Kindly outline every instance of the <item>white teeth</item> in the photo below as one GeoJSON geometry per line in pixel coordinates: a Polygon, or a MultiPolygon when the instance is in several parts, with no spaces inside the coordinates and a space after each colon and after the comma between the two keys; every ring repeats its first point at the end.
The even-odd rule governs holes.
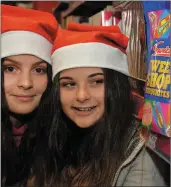
{"type": "Polygon", "coordinates": [[[93,109],[94,108],[96,107],[83,108],[81,108],[73,107],[77,110],[82,111],[89,111],[93,109]]]}

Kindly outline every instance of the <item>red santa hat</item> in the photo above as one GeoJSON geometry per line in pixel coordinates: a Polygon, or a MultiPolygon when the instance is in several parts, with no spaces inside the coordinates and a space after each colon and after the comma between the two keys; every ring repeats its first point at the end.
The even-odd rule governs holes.
{"type": "Polygon", "coordinates": [[[99,26],[93,25],[81,24],[81,27],[80,24],[76,23],[77,22],[73,22],[69,24],[68,23],[67,30],[76,31],[82,32],[86,32],[91,31],[89,32],[93,31],[97,31],[112,32],[110,33],[117,32],[121,32],[119,27],[117,26],[112,25],[114,26],[106,26],[108,27],[104,26],[99,26]]]}
{"type": "Polygon", "coordinates": [[[93,27],[88,25],[77,24],[77,28],[73,29],[74,31],[58,29],[58,34],[53,47],[52,52],[52,59],[53,77],[58,73],[63,70],[72,68],[83,67],[94,67],[107,68],[115,70],[120,72],[126,75],[129,75],[128,68],[126,53],[127,44],[129,39],[125,35],[121,33],[119,27],[115,26],[110,27],[106,26],[105,27],[97,26],[93,27]]]}
{"type": "Polygon", "coordinates": [[[58,24],[55,18],[52,14],[45,12],[38,11],[24,8],[5,5],[1,5],[2,15],[1,39],[1,59],[8,56],[24,54],[29,54],[34,55],[51,64],[51,52],[58,28],[58,24]]]}

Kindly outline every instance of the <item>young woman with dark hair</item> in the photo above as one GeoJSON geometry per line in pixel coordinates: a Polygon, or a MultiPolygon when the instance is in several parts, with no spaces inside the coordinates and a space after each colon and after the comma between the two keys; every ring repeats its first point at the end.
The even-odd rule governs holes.
{"type": "MultiPolygon", "coordinates": [[[[35,127],[31,125],[33,121],[36,116],[37,111],[41,110],[41,104],[34,109],[30,105],[29,101],[19,101],[24,103],[22,104],[28,106],[22,106],[21,105],[22,109],[20,109],[19,103],[16,102],[16,108],[9,109],[9,106],[13,107],[9,100],[7,105],[7,100],[5,96],[4,85],[4,78],[7,73],[12,75],[15,71],[11,65],[9,66],[6,65],[7,61],[2,59],[2,67],[1,78],[2,82],[1,87],[1,112],[2,116],[1,121],[1,127],[2,139],[1,150],[2,154],[1,158],[2,162],[2,180],[4,180],[6,186],[13,184],[17,181],[23,180],[28,174],[28,170],[23,169],[25,168],[30,169],[30,165],[32,160],[32,152],[35,145],[35,127]],[[26,107],[30,107],[29,113],[26,112],[26,107]]],[[[44,64],[37,67],[36,71],[45,71],[41,78],[49,81],[40,90],[44,91],[41,95],[41,100],[39,100],[37,104],[45,102],[46,97],[47,97],[52,84],[51,79],[52,81],[52,68],[48,63],[44,62],[44,64]]],[[[12,90],[8,90],[11,94],[13,93],[17,94],[14,83],[11,88],[15,88],[12,90]]],[[[25,89],[23,84],[23,89],[20,93],[31,93],[34,91],[24,91],[30,89],[25,89]]],[[[37,72],[37,76],[40,76],[40,72],[37,72]]],[[[20,56],[18,55],[16,59],[20,56]]],[[[26,80],[23,79],[22,81],[26,80]]]]}
{"type": "Polygon", "coordinates": [[[35,165],[35,176],[32,184],[39,186],[47,186],[51,187],[58,186],[143,186],[163,186],[165,183],[157,168],[156,164],[145,147],[145,139],[140,134],[137,128],[133,122],[132,111],[132,102],[130,88],[128,80],[129,75],[125,51],[127,46],[128,38],[121,33],[118,27],[114,26],[110,27],[97,27],[81,25],[77,24],[81,30],[70,31],[66,30],[59,30],[52,53],[53,67],[53,85],[48,107],[41,113],[46,115],[37,121],[37,138],[39,141],[36,147],[37,153],[37,159],[35,165]]]}
{"type": "Polygon", "coordinates": [[[37,114],[41,108],[42,103],[46,102],[52,83],[52,70],[50,54],[58,27],[56,20],[51,14],[42,12],[4,5],[1,5],[2,9],[2,26],[1,30],[2,34],[1,41],[1,84],[1,112],[2,116],[1,121],[1,180],[2,186],[13,186],[26,183],[28,175],[30,171],[33,158],[32,154],[36,144],[36,136],[35,127],[33,126],[33,122],[37,114]]]}

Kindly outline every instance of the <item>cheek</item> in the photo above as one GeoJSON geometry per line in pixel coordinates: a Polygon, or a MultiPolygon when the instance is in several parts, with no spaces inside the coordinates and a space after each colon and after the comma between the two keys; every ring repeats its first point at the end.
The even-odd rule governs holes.
{"type": "Polygon", "coordinates": [[[60,100],[62,107],[63,108],[67,108],[68,105],[70,107],[73,103],[73,101],[74,97],[73,99],[74,96],[72,92],[69,92],[61,89],[60,92],[60,100]]]}
{"type": "Polygon", "coordinates": [[[37,90],[38,93],[43,94],[43,93],[46,89],[47,87],[48,81],[47,77],[46,77],[39,79],[35,79],[34,85],[34,89],[37,90]]]}
{"type": "Polygon", "coordinates": [[[101,104],[104,104],[105,97],[104,90],[103,88],[93,93],[93,97],[101,104]]]}
{"type": "Polygon", "coordinates": [[[5,92],[7,92],[11,90],[16,86],[17,86],[16,81],[16,80],[15,76],[12,77],[5,74],[4,75],[4,88],[5,92]]]}

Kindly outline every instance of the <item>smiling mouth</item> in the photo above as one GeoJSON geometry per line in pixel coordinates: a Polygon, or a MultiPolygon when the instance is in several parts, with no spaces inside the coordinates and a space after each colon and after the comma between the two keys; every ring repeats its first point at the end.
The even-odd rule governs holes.
{"type": "Polygon", "coordinates": [[[96,106],[92,106],[94,107],[71,107],[74,109],[81,112],[87,112],[92,110],[96,108],[96,106]]]}

